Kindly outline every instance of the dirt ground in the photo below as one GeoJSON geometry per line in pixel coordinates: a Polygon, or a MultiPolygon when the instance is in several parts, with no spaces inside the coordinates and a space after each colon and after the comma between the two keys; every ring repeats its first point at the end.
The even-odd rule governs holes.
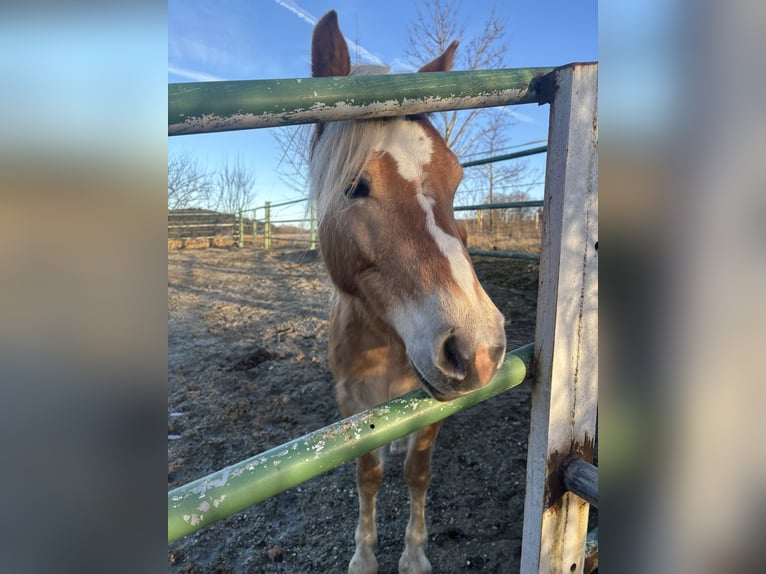
{"type": "MultiPolygon", "coordinates": [[[[169,251],[168,255],[168,485],[171,489],[338,420],[326,350],[330,285],[318,253],[299,250],[212,249],[169,251]]],[[[530,389],[528,382],[447,420],[441,432],[433,458],[434,473],[428,500],[429,556],[435,572],[519,572],[530,389]]],[[[353,463],[348,463],[264,502],[168,545],[168,572],[343,573],[353,552],[353,534],[358,516],[353,463]]],[[[506,327],[509,350],[534,340],[537,263],[477,257],[474,262],[480,281],[510,322],[506,327]]],[[[390,455],[378,504],[379,545],[377,555],[381,574],[395,573],[402,548],[408,511],[408,497],[401,470],[403,458],[390,455]]]]}

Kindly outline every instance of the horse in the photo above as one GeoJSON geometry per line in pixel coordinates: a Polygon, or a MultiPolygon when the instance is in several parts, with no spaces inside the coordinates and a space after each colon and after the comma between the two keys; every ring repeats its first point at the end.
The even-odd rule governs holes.
{"type": "MultiPolygon", "coordinates": [[[[447,401],[488,384],[504,360],[506,346],[505,319],[479,283],[467,251],[465,228],[455,220],[452,202],[463,172],[457,159],[425,114],[400,117],[316,123],[311,144],[309,167],[310,195],[317,205],[317,230],[321,255],[334,288],[329,321],[329,358],[339,410],[344,418],[420,387],[438,401],[447,401]]],[[[392,444],[405,443],[404,477],[410,494],[410,513],[405,535],[405,547],[398,564],[400,573],[431,573],[431,565],[426,555],[427,533],[424,504],[431,477],[431,453],[441,425],[439,421],[392,444]]],[[[383,474],[383,449],[378,449],[358,458],[356,476],[359,505],[354,552],[347,571],[353,574],[378,572],[374,551],[377,545],[376,500],[383,474]]],[[[347,44],[339,28],[337,13],[331,10],[318,21],[312,35],[312,77],[383,73],[388,69],[374,66],[351,66],[347,44]]],[[[419,68],[421,73],[450,71],[458,44],[456,40],[439,57],[419,68]]]]}

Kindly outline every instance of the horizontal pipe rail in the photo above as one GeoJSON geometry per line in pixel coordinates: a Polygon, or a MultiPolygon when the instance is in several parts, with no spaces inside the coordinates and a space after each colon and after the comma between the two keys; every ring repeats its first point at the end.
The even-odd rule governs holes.
{"type": "Polygon", "coordinates": [[[453,207],[453,211],[485,210],[513,208],[543,207],[544,203],[543,200],[530,200],[526,201],[522,201],[498,203],[461,206],[457,206],[453,207]]]}
{"type": "Polygon", "coordinates": [[[547,152],[547,145],[541,146],[507,154],[468,161],[461,163],[463,168],[481,165],[529,156],[547,152]]]}
{"type": "Polygon", "coordinates": [[[187,224],[169,224],[167,229],[182,228],[187,228],[210,227],[229,227],[236,226],[238,222],[234,221],[227,223],[209,223],[187,224]]]}
{"type": "Polygon", "coordinates": [[[270,127],[330,121],[387,117],[402,115],[528,103],[545,103],[546,97],[529,84],[535,76],[552,72],[553,67],[510,69],[358,76],[186,83],[168,84],[168,132],[169,136],[270,127]]]}
{"type": "MultiPolygon", "coordinates": [[[[480,204],[461,206],[454,206],[452,211],[490,210],[497,209],[519,208],[540,207],[544,206],[543,200],[527,200],[525,201],[506,202],[487,204],[480,204]]],[[[301,222],[310,221],[310,219],[302,219],[298,220],[272,220],[272,223],[301,222]]],[[[285,204],[271,204],[272,208],[285,204]]],[[[307,201],[305,200],[298,200],[290,203],[297,203],[300,201],[307,201]]]]}
{"type": "MultiPolygon", "coordinates": [[[[316,240],[300,238],[286,237],[281,237],[278,235],[272,235],[271,240],[274,241],[278,241],[290,243],[311,243],[316,240]]],[[[308,236],[308,231],[307,234],[308,236]]]]}
{"type": "Polygon", "coordinates": [[[598,467],[581,459],[575,459],[567,465],[564,471],[564,485],[568,491],[575,494],[596,508],[598,507],[598,467]]]}
{"type": "Polygon", "coordinates": [[[298,223],[302,223],[309,222],[312,220],[307,218],[302,218],[304,219],[289,219],[281,220],[271,219],[271,221],[272,225],[277,224],[298,223]]]}
{"type": "MultiPolygon", "coordinates": [[[[468,252],[470,256],[479,256],[532,261],[539,262],[540,255],[521,252],[513,252],[469,249],[468,252]]],[[[273,242],[277,241],[287,243],[303,243],[318,244],[317,240],[298,238],[287,238],[276,235],[272,235],[270,239],[273,242]]]]}
{"type": "Polygon", "coordinates": [[[168,217],[203,217],[230,216],[231,214],[224,213],[218,212],[168,212],[168,217]]]}
{"type": "MultiPolygon", "coordinates": [[[[302,199],[291,200],[278,203],[272,203],[270,204],[271,208],[273,208],[291,205],[303,202],[308,201],[308,198],[300,198],[302,199]]],[[[257,209],[261,209],[259,208],[254,208],[257,209]]]]}
{"type": "Polygon", "coordinates": [[[520,384],[526,378],[533,353],[533,343],[507,353],[504,363],[492,381],[485,387],[448,402],[440,402],[433,399],[423,390],[414,391],[308,434],[170,491],[168,495],[168,541],[172,541],[253,505],[427,425],[443,419],[520,384]]]}
{"type": "Polygon", "coordinates": [[[501,258],[534,261],[539,261],[540,258],[539,254],[534,254],[519,252],[493,251],[491,250],[480,250],[468,249],[468,253],[472,256],[480,256],[501,258]]]}
{"type": "Polygon", "coordinates": [[[217,235],[195,235],[197,236],[169,237],[166,239],[169,241],[196,240],[205,239],[224,239],[227,237],[233,237],[235,236],[217,235]]]}

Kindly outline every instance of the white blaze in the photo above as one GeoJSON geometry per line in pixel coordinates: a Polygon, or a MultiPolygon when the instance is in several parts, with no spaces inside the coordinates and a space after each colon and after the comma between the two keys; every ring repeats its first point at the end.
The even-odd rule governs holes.
{"type": "Polygon", "coordinates": [[[441,252],[448,260],[453,278],[470,299],[473,299],[474,289],[474,281],[471,267],[464,254],[462,242],[457,238],[445,232],[437,225],[433,211],[434,199],[419,192],[415,197],[426,215],[426,223],[428,231],[435,241],[441,252]]]}
{"type": "Polygon", "coordinates": [[[462,243],[458,238],[448,234],[437,225],[433,211],[435,200],[424,193],[424,179],[423,166],[430,163],[433,151],[432,140],[418,123],[413,121],[398,121],[383,132],[383,136],[376,146],[374,150],[387,153],[394,159],[401,177],[416,184],[418,191],[415,197],[426,215],[427,229],[439,248],[440,252],[447,258],[454,280],[470,299],[474,298],[474,280],[471,267],[464,254],[462,243]]]}
{"type": "Polygon", "coordinates": [[[414,121],[399,120],[382,132],[383,136],[376,146],[374,151],[386,152],[396,161],[398,172],[406,180],[422,185],[423,175],[422,167],[430,163],[433,151],[433,144],[423,128],[414,121]]]}

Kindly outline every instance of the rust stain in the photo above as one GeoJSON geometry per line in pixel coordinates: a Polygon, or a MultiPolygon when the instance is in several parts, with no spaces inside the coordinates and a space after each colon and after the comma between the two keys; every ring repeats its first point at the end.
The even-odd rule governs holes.
{"type": "Polygon", "coordinates": [[[564,485],[564,470],[571,461],[578,458],[590,463],[594,461],[595,447],[595,438],[590,436],[586,433],[583,442],[572,441],[569,450],[563,454],[555,450],[549,457],[546,464],[546,482],[544,498],[544,509],[554,508],[559,510],[562,502],[563,496],[567,491],[564,485]]]}
{"type": "Polygon", "coordinates": [[[537,97],[536,100],[539,105],[550,104],[553,100],[556,91],[555,70],[547,74],[540,73],[535,75],[529,83],[528,90],[535,93],[537,97]]]}

